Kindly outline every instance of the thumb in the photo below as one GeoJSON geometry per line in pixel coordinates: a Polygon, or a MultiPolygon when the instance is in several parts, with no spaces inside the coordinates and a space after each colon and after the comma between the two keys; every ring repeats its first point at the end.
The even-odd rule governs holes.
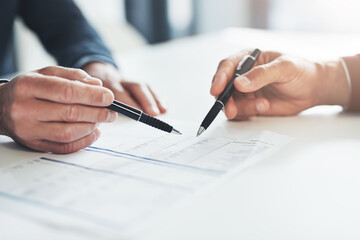
{"type": "Polygon", "coordinates": [[[257,66],[252,69],[248,72],[242,75],[235,79],[234,84],[235,87],[238,91],[246,93],[256,91],[272,83],[281,83],[287,80],[289,75],[293,73],[295,69],[295,65],[291,61],[283,59],[277,59],[269,63],[257,66]]]}

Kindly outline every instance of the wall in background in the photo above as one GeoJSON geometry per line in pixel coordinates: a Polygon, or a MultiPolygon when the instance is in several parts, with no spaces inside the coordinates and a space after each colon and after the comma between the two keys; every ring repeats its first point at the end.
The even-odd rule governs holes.
{"type": "Polygon", "coordinates": [[[115,52],[118,52],[138,47],[147,44],[143,36],[127,23],[125,16],[125,11],[124,0],[107,0],[103,1],[95,0],[75,0],[75,1],[89,21],[95,27],[111,50],[115,52]]]}
{"type": "MultiPolygon", "coordinates": [[[[170,27],[168,39],[174,38],[217,30],[228,27],[253,27],[278,30],[347,33],[360,33],[360,22],[358,15],[360,0],[305,0],[299,1],[275,0],[166,0],[167,8],[167,17],[170,27]]],[[[119,52],[139,47],[147,43],[143,35],[129,24],[126,20],[125,7],[125,0],[75,0],[90,21],[100,33],[105,41],[112,51],[119,52]]],[[[16,26],[16,42],[19,71],[28,71],[51,64],[55,64],[52,58],[48,56],[39,43],[36,37],[19,22],[16,26]]],[[[144,16],[139,12],[134,12],[140,18],[144,16]]],[[[151,1],[149,0],[129,0],[133,1],[151,1]]]]}
{"type": "Polygon", "coordinates": [[[360,20],[359,16],[360,4],[360,0],[303,0],[299,1],[277,0],[269,0],[268,27],[271,29],[294,31],[330,32],[337,33],[360,33],[360,20]]]}
{"type": "Polygon", "coordinates": [[[278,30],[295,31],[327,32],[336,33],[360,33],[360,22],[359,18],[360,0],[305,0],[299,1],[277,0],[224,0],[220,1],[216,0],[168,0],[169,16],[172,28],[172,37],[180,37],[189,34],[208,32],[228,27],[247,27],[278,30]]]}
{"type": "MultiPolygon", "coordinates": [[[[281,30],[304,31],[336,32],[340,33],[349,32],[360,32],[360,21],[358,17],[360,6],[360,0],[304,0],[300,1],[278,0],[173,0],[167,0],[168,10],[168,17],[173,27],[173,35],[174,37],[186,34],[191,21],[195,20],[196,30],[197,33],[212,31],[226,27],[234,26],[241,27],[252,27],[276,29],[281,30]]],[[[107,0],[103,1],[93,0],[75,0],[81,7],[81,8],[92,21],[110,23],[121,22],[125,22],[125,13],[124,0],[107,0]]]]}
{"type": "Polygon", "coordinates": [[[250,11],[251,7],[251,0],[224,0],[220,1],[216,0],[195,0],[196,10],[196,29],[198,33],[217,30],[222,29],[228,27],[247,27],[251,25],[251,15],[250,11]]]}
{"type": "MultiPolygon", "coordinates": [[[[139,32],[138,32],[126,22],[124,10],[124,0],[108,0],[104,1],[92,0],[75,0],[75,1],[92,24],[98,31],[109,48],[114,52],[119,52],[124,51],[142,46],[146,44],[146,41],[139,32]]],[[[25,27],[22,21],[18,20],[15,27],[17,64],[19,72],[26,72],[41,68],[45,66],[56,64],[55,60],[45,51],[35,34],[25,27]]]]}
{"type": "Polygon", "coordinates": [[[251,7],[251,3],[258,0],[224,0],[220,1],[216,0],[125,0],[126,19],[138,29],[146,38],[151,43],[156,43],[179,37],[212,31],[234,26],[239,27],[244,27],[249,26],[251,7]]]}

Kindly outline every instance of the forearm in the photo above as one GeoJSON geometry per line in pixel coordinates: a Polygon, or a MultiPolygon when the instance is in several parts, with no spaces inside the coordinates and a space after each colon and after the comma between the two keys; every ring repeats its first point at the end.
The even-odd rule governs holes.
{"type": "Polygon", "coordinates": [[[4,89],[6,82],[0,80],[0,135],[7,135],[7,133],[4,118],[5,109],[5,105],[6,97],[5,99],[4,89]]]}
{"type": "Polygon", "coordinates": [[[350,83],[351,92],[350,94],[350,98],[347,110],[349,111],[360,112],[360,54],[357,55],[349,57],[344,57],[343,59],[345,63],[347,71],[348,71],[348,75],[350,83]]]}
{"type": "Polygon", "coordinates": [[[318,64],[318,70],[319,74],[318,81],[320,81],[320,88],[318,98],[319,100],[317,105],[340,105],[346,108],[349,106],[350,96],[350,88],[349,83],[347,79],[347,75],[343,65],[340,59],[337,60],[322,62],[318,64]]]}
{"type": "Polygon", "coordinates": [[[109,50],[106,48],[104,43],[92,26],[87,21],[78,7],[74,4],[73,0],[22,0],[19,9],[19,13],[28,27],[36,33],[45,47],[56,59],[61,66],[72,67],[79,67],[85,56],[101,56],[104,61],[116,65],[109,50]]]}

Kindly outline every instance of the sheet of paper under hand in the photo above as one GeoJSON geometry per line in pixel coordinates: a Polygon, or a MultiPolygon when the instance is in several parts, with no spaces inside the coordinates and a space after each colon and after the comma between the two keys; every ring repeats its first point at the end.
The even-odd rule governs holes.
{"type": "Polygon", "coordinates": [[[171,135],[131,122],[119,124],[103,125],[102,136],[97,143],[79,152],[68,155],[45,154],[39,158],[21,161],[0,169],[0,199],[6,199],[8,205],[15,204],[18,212],[50,226],[64,230],[79,232],[90,236],[101,237],[133,236],[138,235],[150,220],[184,199],[189,199],[197,193],[212,186],[232,174],[236,173],[257,161],[265,158],[288,142],[290,138],[268,131],[251,132],[241,131],[229,137],[210,135],[211,131],[196,139],[193,126],[189,127],[185,124],[177,123],[186,133],[182,136],[171,135]]]}

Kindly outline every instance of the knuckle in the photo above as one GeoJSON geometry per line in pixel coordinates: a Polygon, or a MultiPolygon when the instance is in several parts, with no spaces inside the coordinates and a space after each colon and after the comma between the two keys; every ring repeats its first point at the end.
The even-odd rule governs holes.
{"type": "Polygon", "coordinates": [[[97,89],[89,87],[84,88],[86,89],[89,94],[87,100],[89,103],[94,104],[103,104],[103,103],[105,96],[106,91],[104,91],[97,89]]]}
{"type": "Polygon", "coordinates": [[[51,75],[55,73],[57,68],[58,67],[52,66],[49,66],[42,68],[36,71],[39,73],[45,75],[51,75]]]}
{"type": "Polygon", "coordinates": [[[52,153],[61,154],[65,154],[70,153],[75,151],[73,151],[74,147],[74,144],[72,143],[68,143],[64,144],[61,144],[54,146],[51,147],[51,151],[52,153]]]}
{"type": "Polygon", "coordinates": [[[32,73],[23,73],[25,74],[21,74],[16,77],[17,84],[20,84],[18,83],[22,82],[26,81],[27,76],[31,74],[32,73]]]}
{"type": "Polygon", "coordinates": [[[75,136],[73,129],[69,127],[67,127],[59,134],[58,138],[61,142],[65,142],[69,143],[73,141],[75,136]]]}
{"type": "Polygon", "coordinates": [[[259,67],[255,69],[251,72],[252,74],[251,78],[254,79],[259,79],[263,78],[266,73],[266,72],[268,68],[268,66],[266,65],[263,65],[259,66],[259,67]]]}
{"type": "Polygon", "coordinates": [[[15,92],[15,94],[23,95],[28,92],[29,92],[31,85],[30,87],[31,82],[31,78],[36,77],[31,73],[26,73],[28,74],[23,74],[19,75],[16,79],[15,92]]]}
{"type": "Polygon", "coordinates": [[[267,65],[261,65],[258,70],[257,74],[261,76],[265,75],[267,70],[269,69],[269,66],[267,65]]]}
{"type": "Polygon", "coordinates": [[[71,102],[73,100],[75,92],[74,85],[72,84],[66,84],[61,94],[60,95],[60,100],[64,102],[71,102]]]}
{"type": "Polygon", "coordinates": [[[80,113],[78,106],[73,105],[69,105],[68,107],[67,105],[64,116],[64,121],[70,122],[74,122],[78,120],[79,118],[79,113],[80,115],[79,111],[80,113]]]}
{"type": "Polygon", "coordinates": [[[228,58],[226,59],[221,60],[219,64],[219,68],[222,67],[235,67],[234,63],[229,59],[228,58]]]}
{"type": "Polygon", "coordinates": [[[281,67],[286,68],[284,69],[292,68],[296,65],[294,61],[294,60],[291,59],[286,57],[283,57],[280,61],[280,63],[279,61],[281,67]]]}
{"type": "Polygon", "coordinates": [[[103,122],[108,120],[109,112],[108,110],[100,110],[98,114],[97,115],[97,122],[103,122]]]}
{"type": "Polygon", "coordinates": [[[71,153],[75,151],[75,144],[73,143],[66,143],[68,144],[64,144],[61,148],[61,151],[64,153],[71,153]]]}
{"type": "Polygon", "coordinates": [[[84,78],[88,77],[88,75],[84,70],[80,69],[73,69],[73,70],[72,74],[75,79],[80,80],[84,79],[84,78]]]}

